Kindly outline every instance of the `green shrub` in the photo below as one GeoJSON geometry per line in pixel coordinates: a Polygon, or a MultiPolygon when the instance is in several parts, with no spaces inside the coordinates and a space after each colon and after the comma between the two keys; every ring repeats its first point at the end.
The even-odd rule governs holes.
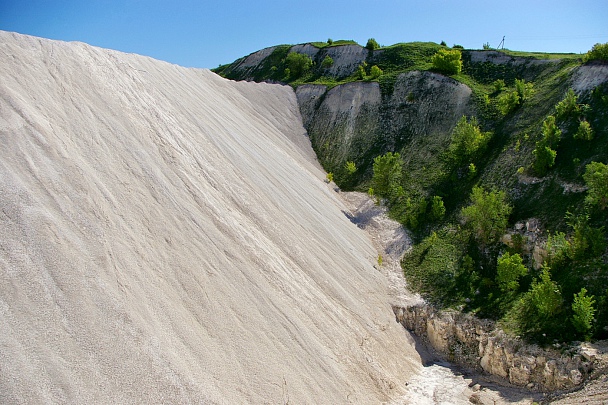
{"type": "Polygon", "coordinates": [[[545,175],[548,169],[554,166],[557,154],[556,149],[559,143],[561,136],[561,131],[557,126],[555,116],[550,115],[543,121],[542,128],[542,139],[536,143],[536,147],[533,151],[534,159],[533,167],[537,174],[542,176],[545,175]]]}
{"type": "Polygon", "coordinates": [[[567,223],[573,230],[570,240],[570,248],[568,252],[569,256],[572,260],[585,260],[591,257],[597,257],[605,250],[605,236],[602,228],[596,228],[589,225],[589,214],[585,213],[576,215],[568,211],[565,218],[567,223]]]}
{"type": "Polygon", "coordinates": [[[547,242],[546,247],[548,264],[552,266],[559,266],[563,264],[566,258],[570,256],[571,246],[570,242],[567,239],[565,233],[561,232],[556,232],[553,234],[549,233],[547,242]]]}
{"type": "Polygon", "coordinates": [[[499,257],[497,263],[497,280],[499,287],[503,292],[514,291],[519,288],[519,284],[518,279],[528,274],[528,270],[522,260],[521,256],[516,253],[512,255],[507,252],[499,257]]]}
{"type": "Polygon", "coordinates": [[[446,210],[444,204],[443,199],[439,196],[433,196],[431,203],[430,219],[434,221],[441,220],[445,215],[446,210]]]}
{"type": "Polygon", "coordinates": [[[534,280],[529,291],[524,294],[513,306],[505,317],[511,329],[518,334],[539,338],[541,340],[546,340],[552,336],[546,336],[546,332],[558,333],[559,329],[563,327],[558,316],[563,310],[563,302],[560,288],[556,282],[551,279],[550,268],[546,266],[543,266],[540,277],[534,280]]]}
{"type": "Polygon", "coordinates": [[[529,292],[532,304],[534,306],[538,316],[542,319],[548,319],[556,315],[561,311],[562,303],[561,290],[555,281],[551,280],[550,271],[550,267],[544,266],[540,275],[540,278],[534,281],[529,292]]]}
{"type": "Polygon", "coordinates": [[[587,291],[585,288],[581,288],[580,292],[574,295],[572,306],[573,315],[571,320],[574,327],[584,338],[585,340],[589,340],[595,313],[594,303],[595,304],[594,296],[587,296],[587,291]]]}
{"type": "Polygon", "coordinates": [[[471,204],[461,210],[461,214],[465,221],[466,225],[470,227],[474,233],[476,239],[484,245],[497,241],[499,237],[503,235],[506,230],[509,216],[513,207],[507,203],[505,191],[498,191],[494,190],[489,192],[484,191],[481,187],[474,187],[470,196],[471,204]]]}
{"type": "Polygon", "coordinates": [[[608,206],[608,166],[600,162],[592,162],[586,166],[586,170],[583,176],[583,178],[588,188],[585,200],[586,203],[592,206],[598,206],[602,211],[608,206]]]}
{"type": "Polygon", "coordinates": [[[507,92],[500,95],[497,100],[497,106],[499,111],[502,115],[506,115],[513,111],[516,107],[520,105],[520,97],[517,91],[510,91],[512,92],[507,92]]]}
{"type": "Polygon", "coordinates": [[[371,68],[370,75],[372,79],[376,79],[382,75],[383,73],[383,72],[377,65],[373,65],[371,68]]]}
{"type": "Polygon", "coordinates": [[[538,175],[543,176],[547,173],[548,169],[554,166],[557,153],[556,151],[547,146],[543,146],[540,142],[536,142],[536,147],[533,151],[534,159],[533,167],[535,171],[538,175]]]}
{"type": "Polygon", "coordinates": [[[358,66],[357,75],[360,80],[364,80],[366,77],[366,73],[365,69],[367,65],[366,62],[363,62],[362,64],[358,66]]]}
{"type": "Polygon", "coordinates": [[[435,55],[431,59],[434,68],[439,71],[448,74],[459,74],[462,69],[462,65],[461,52],[456,49],[439,49],[435,55]]]}
{"type": "Polygon", "coordinates": [[[588,51],[584,58],[585,62],[589,61],[598,60],[608,61],[608,43],[601,44],[597,42],[590,51],[588,51]]]}
{"type": "Polygon", "coordinates": [[[550,115],[543,121],[542,128],[543,140],[543,144],[552,148],[557,148],[561,137],[561,131],[556,124],[556,120],[555,116],[550,115]]]}
{"type": "Polygon", "coordinates": [[[347,161],[345,164],[345,169],[348,174],[349,175],[353,175],[357,170],[356,164],[352,161],[347,161]]]}
{"type": "Polygon", "coordinates": [[[493,84],[494,91],[498,93],[499,92],[503,91],[506,87],[506,85],[503,79],[498,79],[494,81],[493,84]]]}
{"type": "Polygon", "coordinates": [[[473,117],[468,121],[466,116],[462,116],[455,127],[452,132],[449,150],[454,161],[460,164],[476,156],[476,155],[484,150],[491,136],[491,133],[482,133],[475,117],[473,117]]]}
{"type": "Polygon", "coordinates": [[[580,140],[584,140],[589,141],[593,139],[593,131],[588,121],[584,120],[581,120],[577,131],[574,136],[574,139],[580,140]]]}
{"type": "Polygon", "coordinates": [[[322,68],[329,68],[332,66],[333,66],[334,61],[333,60],[329,55],[326,55],[321,64],[322,68]]]}
{"type": "Polygon", "coordinates": [[[380,48],[380,46],[377,41],[373,38],[369,38],[367,42],[365,47],[369,50],[373,50],[372,51],[380,48]]]}
{"type": "Polygon", "coordinates": [[[378,156],[374,159],[373,168],[372,186],[376,195],[383,197],[389,197],[399,185],[402,177],[402,163],[400,154],[389,152],[384,155],[378,156]]]}
{"type": "Polygon", "coordinates": [[[477,168],[474,163],[470,163],[468,167],[468,172],[467,177],[470,181],[471,180],[477,175],[477,168]]]}
{"type": "Polygon", "coordinates": [[[578,115],[580,112],[580,108],[578,104],[578,98],[573,89],[569,89],[567,92],[565,97],[559,102],[555,106],[557,118],[561,120],[564,120],[570,117],[578,115]]]}
{"type": "Polygon", "coordinates": [[[300,77],[309,70],[312,66],[312,59],[307,55],[295,52],[290,52],[287,56],[285,61],[288,67],[289,71],[289,77],[294,79],[300,77]]]}
{"type": "Polygon", "coordinates": [[[455,292],[459,264],[464,254],[464,249],[455,232],[448,230],[443,230],[439,232],[433,232],[418,244],[414,245],[411,251],[405,255],[402,261],[402,267],[407,280],[412,289],[418,292],[435,304],[448,305],[456,299],[455,292]]]}
{"type": "Polygon", "coordinates": [[[516,79],[515,82],[515,87],[518,94],[520,98],[520,102],[523,102],[531,98],[534,93],[534,84],[530,82],[526,83],[524,79],[518,80],[520,79],[516,79]]]}

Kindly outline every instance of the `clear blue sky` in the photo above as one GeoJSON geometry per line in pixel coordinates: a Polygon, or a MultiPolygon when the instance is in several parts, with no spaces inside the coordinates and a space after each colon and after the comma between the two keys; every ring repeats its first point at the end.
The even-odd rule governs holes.
{"type": "Polygon", "coordinates": [[[0,0],[0,29],[53,39],[85,42],[96,46],[146,55],[185,66],[213,68],[272,45],[343,39],[352,39],[364,45],[371,36],[383,45],[415,41],[445,41],[448,45],[459,44],[467,48],[480,49],[486,42],[495,48],[505,36],[505,47],[513,50],[584,53],[596,43],[608,43],[608,0],[507,0],[503,1],[475,0],[386,0],[382,1],[364,0],[333,1],[329,0],[281,1],[257,0],[210,1],[178,0],[0,0]]]}

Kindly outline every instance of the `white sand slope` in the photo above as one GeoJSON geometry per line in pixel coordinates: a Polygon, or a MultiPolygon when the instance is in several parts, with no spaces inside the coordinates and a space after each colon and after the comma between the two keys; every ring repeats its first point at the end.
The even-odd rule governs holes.
{"type": "Polygon", "coordinates": [[[343,204],[323,181],[324,175],[316,165],[303,128],[292,88],[275,85],[229,82],[206,70],[188,69],[144,57],[105,50],[78,43],[66,43],[0,32],[0,403],[175,403],[372,404],[397,398],[406,392],[406,382],[420,371],[420,359],[407,333],[395,322],[387,297],[386,279],[373,266],[377,255],[368,236],[345,217],[343,204]]]}

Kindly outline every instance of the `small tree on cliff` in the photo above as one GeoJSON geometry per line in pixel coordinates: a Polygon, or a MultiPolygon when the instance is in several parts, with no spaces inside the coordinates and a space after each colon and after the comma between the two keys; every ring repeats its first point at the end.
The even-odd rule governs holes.
{"type": "Polygon", "coordinates": [[[497,280],[500,288],[503,292],[514,291],[519,288],[519,278],[525,276],[528,272],[528,270],[523,263],[521,256],[516,253],[512,255],[507,252],[498,258],[497,265],[497,280]]]}
{"type": "Polygon", "coordinates": [[[451,138],[451,143],[449,149],[455,162],[459,164],[469,160],[484,149],[491,136],[491,133],[482,133],[475,117],[467,120],[466,116],[462,116],[453,130],[451,138]]]}
{"type": "Polygon", "coordinates": [[[595,310],[594,305],[595,303],[594,296],[587,296],[587,290],[583,287],[578,294],[574,294],[574,299],[572,305],[573,314],[572,323],[575,329],[587,340],[590,338],[590,333],[593,325],[595,310]]]}
{"type": "Polygon", "coordinates": [[[513,208],[506,202],[506,195],[504,191],[492,191],[486,192],[480,187],[474,187],[470,197],[471,199],[471,205],[462,209],[461,214],[466,224],[472,229],[477,240],[483,245],[495,242],[505,232],[508,222],[508,218],[513,208]]]}
{"type": "Polygon", "coordinates": [[[457,74],[461,72],[462,68],[461,52],[456,49],[446,49],[442,48],[433,56],[431,60],[434,68],[439,71],[448,74],[457,74]]]}
{"type": "Polygon", "coordinates": [[[402,166],[400,154],[389,152],[384,155],[379,156],[374,159],[373,168],[372,186],[375,194],[384,197],[389,197],[393,191],[398,187],[402,176],[402,166]]]}
{"type": "Polygon", "coordinates": [[[380,46],[377,41],[373,38],[369,38],[366,44],[366,48],[369,50],[373,50],[372,51],[380,48],[380,46]]]}
{"type": "Polygon", "coordinates": [[[587,195],[585,199],[586,203],[592,206],[596,205],[603,211],[608,205],[608,166],[600,162],[592,162],[586,166],[586,172],[582,175],[588,188],[587,195]]]}
{"type": "Polygon", "coordinates": [[[290,76],[294,78],[298,78],[309,70],[312,66],[312,59],[307,55],[295,52],[290,52],[285,60],[289,70],[290,76]]]}

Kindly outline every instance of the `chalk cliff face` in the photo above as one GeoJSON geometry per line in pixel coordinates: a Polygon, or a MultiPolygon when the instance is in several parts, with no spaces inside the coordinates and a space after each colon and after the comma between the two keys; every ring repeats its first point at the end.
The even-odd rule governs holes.
{"type": "MultiPolygon", "coordinates": [[[[328,91],[324,85],[302,85],[297,88],[296,93],[304,124],[310,136],[312,144],[320,160],[327,169],[339,175],[346,161],[356,161],[365,169],[370,169],[374,157],[387,151],[398,151],[409,146],[422,143],[428,147],[415,149],[432,155],[449,144],[449,135],[459,118],[472,112],[471,89],[467,86],[443,75],[430,72],[412,71],[398,75],[391,93],[383,95],[378,82],[354,82],[337,86],[328,91]]],[[[410,157],[423,161],[429,156],[421,155],[410,157]]]]}
{"type": "Polygon", "coordinates": [[[404,329],[396,323],[386,300],[386,280],[373,266],[378,256],[369,238],[344,215],[345,206],[323,179],[303,127],[294,90],[280,85],[229,82],[206,70],[187,69],[144,57],[95,48],[79,43],[65,43],[0,32],[0,403],[379,403],[401,395],[410,377],[420,370],[420,359],[404,329]]]}

